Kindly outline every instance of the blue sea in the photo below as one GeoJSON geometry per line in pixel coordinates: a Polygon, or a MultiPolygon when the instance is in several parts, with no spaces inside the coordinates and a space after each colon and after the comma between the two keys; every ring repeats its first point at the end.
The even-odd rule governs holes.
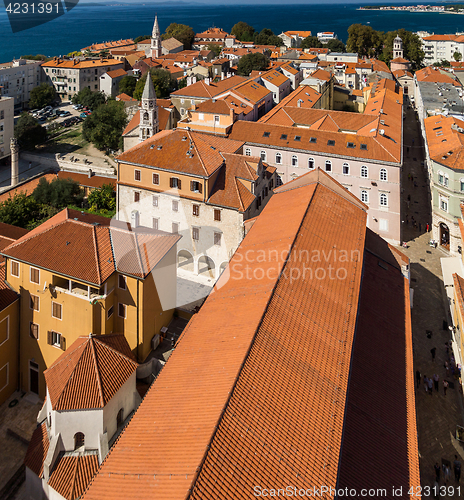
{"type": "Polygon", "coordinates": [[[311,30],[314,34],[320,31],[334,31],[340,39],[346,42],[348,27],[354,23],[370,24],[376,30],[389,31],[402,28],[412,31],[423,30],[438,33],[452,33],[464,30],[464,15],[430,13],[412,13],[358,10],[359,4],[332,4],[316,5],[312,4],[252,5],[177,5],[173,1],[171,4],[97,5],[81,3],[67,13],[43,25],[16,33],[12,33],[5,8],[0,8],[0,62],[6,62],[22,55],[42,53],[48,56],[63,55],[91,44],[105,41],[129,38],[151,33],[155,11],[158,17],[162,33],[170,23],[175,22],[190,25],[197,33],[213,26],[220,27],[229,32],[237,21],[245,21],[259,31],[264,28],[269,28],[277,34],[286,30],[311,30]]]}

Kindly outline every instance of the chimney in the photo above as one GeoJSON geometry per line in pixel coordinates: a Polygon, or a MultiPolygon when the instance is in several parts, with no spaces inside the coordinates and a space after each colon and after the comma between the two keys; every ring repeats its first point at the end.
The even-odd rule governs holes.
{"type": "Polygon", "coordinates": [[[19,147],[16,139],[12,137],[10,141],[11,159],[11,185],[12,187],[18,184],[19,170],[19,147]]]}
{"type": "Polygon", "coordinates": [[[88,176],[88,178],[91,178],[93,175],[92,169],[89,169],[88,176]]]}

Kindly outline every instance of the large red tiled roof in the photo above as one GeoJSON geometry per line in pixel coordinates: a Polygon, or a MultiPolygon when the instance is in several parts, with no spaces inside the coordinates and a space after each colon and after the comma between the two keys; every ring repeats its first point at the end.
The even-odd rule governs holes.
{"type": "Polygon", "coordinates": [[[436,115],[425,118],[424,122],[428,148],[431,159],[437,163],[456,170],[464,170],[464,131],[464,122],[456,118],[449,116],[436,115]]]}
{"type": "MultiPolygon", "coordinates": [[[[382,479],[406,479],[406,488],[419,486],[414,406],[414,390],[410,320],[389,318],[380,325],[375,337],[388,344],[389,326],[395,327],[395,339],[403,340],[403,357],[399,355],[390,373],[384,350],[378,349],[376,359],[383,357],[384,370],[377,373],[383,380],[392,373],[406,391],[408,426],[404,427],[404,415],[382,414],[380,396],[375,394],[375,422],[400,432],[401,436],[390,441],[382,439],[394,459],[383,476],[384,465],[372,451],[377,443],[368,431],[370,447],[361,437],[360,461],[352,462],[346,454],[356,455],[356,441],[350,438],[350,432],[359,433],[361,428],[346,429],[346,412],[350,396],[363,393],[352,386],[351,368],[357,327],[366,235],[366,207],[338,183],[320,171],[314,171],[278,189],[258,217],[199,313],[189,323],[168,362],[129,424],[112,449],[83,497],[87,500],[111,498],[215,499],[249,499],[256,486],[279,489],[292,485],[298,489],[318,485],[336,488],[340,470],[374,471],[373,480],[382,479]],[[331,279],[328,274],[333,263],[344,279],[331,279]],[[333,255],[334,248],[345,251],[349,258],[333,255]],[[157,453],[152,453],[149,443],[156,443],[157,453]],[[314,250],[327,257],[314,258],[314,250]],[[395,470],[399,462],[402,471],[395,470]]],[[[410,314],[404,287],[398,297],[387,303],[389,313],[410,314]]],[[[370,315],[376,305],[387,315],[384,304],[376,298],[366,310],[370,315]]],[[[376,346],[368,335],[365,348],[371,357],[376,346]]],[[[391,283],[398,287],[401,274],[396,265],[391,283]]],[[[365,296],[370,301],[373,293],[372,282],[368,281],[365,296]]],[[[370,400],[366,397],[358,403],[370,407],[370,400]]],[[[366,359],[362,357],[355,365],[362,368],[366,359]]]]}
{"type": "Polygon", "coordinates": [[[48,485],[67,500],[75,500],[79,499],[98,469],[98,456],[95,454],[88,454],[84,455],[80,454],[78,455],[66,455],[59,458],[49,479],[48,485]]]}
{"type": "Polygon", "coordinates": [[[426,82],[445,83],[449,83],[455,86],[461,87],[462,86],[452,75],[437,68],[429,66],[420,70],[415,73],[415,77],[418,82],[426,82]]]}
{"type": "Polygon", "coordinates": [[[138,366],[124,336],[112,334],[100,336],[79,337],[44,373],[51,404],[53,409],[58,411],[69,410],[103,408],[123,385],[138,366]]]}
{"type": "Polygon", "coordinates": [[[46,424],[45,422],[35,429],[28,447],[24,461],[25,466],[35,473],[38,477],[42,477],[43,471],[43,465],[49,449],[49,441],[47,431],[46,424]]]}
{"type": "Polygon", "coordinates": [[[20,194],[24,193],[30,195],[38,185],[41,178],[45,178],[49,183],[57,176],[53,174],[44,174],[44,175],[37,177],[18,186],[16,186],[5,192],[0,195],[0,203],[6,202],[9,198],[13,198],[16,194],[20,194]]]}
{"type": "Polygon", "coordinates": [[[208,85],[202,80],[191,85],[171,93],[171,96],[178,97],[194,97],[211,99],[244,82],[248,80],[244,77],[238,76],[232,76],[232,77],[222,80],[216,83],[211,83],[208,85]]]}
{"type": "Polygon", "coordinates": [[[0,222],[0,235],[5,238],[11,239],[12,240],[16,240],[28,233],[28,230],[17,226],[0,222]]]}
{"type": "Polygon", "coordinates": [[[101,285],[116,271],[144,278],[151,272],[166,254],[180,239],[179,235],[138,227],[132,230],[125,225],[124,228],[116,221],[103,217],[65,209],[1,251],[1,255],[31,264],[44,269],[94,285],[101,285]]]}
{"type": "Polygon", "coordinates": [[[58,173],[58,177],[62,179],[70,179],[78,183],[82,186],[96,188],[100,188],[104,185],[112,185],[115,189],[116,183],[116,178],[103,177],[96,175],[92,175],[90,178],[87,174],[82,174],[60,170],[58,173]]]}
{"type": "Polygon", "coordinates": [[[164,131],[159,133],[119,155],[118,161],[161,168],[178,172],[188,173],[208,177],[221,166],[223,161],[221,152],[237,152],[244,143],[214,136],[178,129],[176,130],[164,131]]]}

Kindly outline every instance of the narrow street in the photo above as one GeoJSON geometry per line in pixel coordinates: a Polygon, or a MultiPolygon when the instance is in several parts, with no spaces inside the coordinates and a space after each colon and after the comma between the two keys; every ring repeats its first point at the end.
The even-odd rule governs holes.
{"type": "MultiPolygon", "coordinates": [[[[439,247],[435,249],[428,244],[432,234],[426,232],[426,225],[432,221],[426,168],[421,163],[425,158],[419,123],[416,119],[415,113],[411,108],[407,113],[404,123],[404,163],[402,181],[403,188],[402,201],[403,238],[409,247],[400,249],[410,258],[411,268],[411,286],[414,291],[413,299],[412,320],[414,355],[414,369],[420,371],[422,379],[425,375],[431,379],[435,373],[439,376],[439,389],[438,393],[433,389],[432,395],[426,392],[423,379],[416,389],[416,406],[421,478],[422,486],[433,486],[435,481],[435,462],[442,466],[442,460],[451,462],[450,479],[446,485],[458,487],[452,468],[455,453],[464,464],[464,449],[455,438],[456,425],[464,425],[462,398],[456,381],[452,376],[446,377],[445,362],[449,357],[444,344],[450,341],[450,333],[447,327],[448,315],[445,306],[445,296],[440,259],[449,256],[448,252],[439,247]],[[445,397],[442,383],[444,379],[455,383],[451,384],[445,397]],[[436,348],[436,361],[432,361],[431,348],[436,348]],[[413,216],[417,227],[412,222],[413,216]]],[[[461,498],[457,490],[452,496],[447,489],[445,498],[461,498]]],[[[439,486],[445,486],[444,475],[442,470],[439,486]]],[[[464,479],[461,492],[464,493],[464,479]]]]}

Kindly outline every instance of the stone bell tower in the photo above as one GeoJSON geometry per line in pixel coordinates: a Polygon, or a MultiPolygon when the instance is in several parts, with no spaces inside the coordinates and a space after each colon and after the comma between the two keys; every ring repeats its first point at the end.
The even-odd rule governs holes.
{"type": "Polygon", "coordinates": [[[393,59],[399,58],[403,58],[403,46],[402,39],[398,36],[396,36],[393,43],[393,59]]]}
{"type": "Polygon", "coordinates": [[[141,103],[139,127],[139,140],[141,142],[154,135],[159,132],[159,128],[158,109],[156,101],[156,95],[151,77],[149,72],[147,72],[146,82],[142,96],[141,103]]]}
{"type": "Polygon", "coordinates": [[[154,26],[153,28],[151,40],[151,46],[150,55],[152,58],[156,58],[161,57],[162,53],[162,48],[160,32],[158,24],[157,16],[155,16],[154,26]]]}

